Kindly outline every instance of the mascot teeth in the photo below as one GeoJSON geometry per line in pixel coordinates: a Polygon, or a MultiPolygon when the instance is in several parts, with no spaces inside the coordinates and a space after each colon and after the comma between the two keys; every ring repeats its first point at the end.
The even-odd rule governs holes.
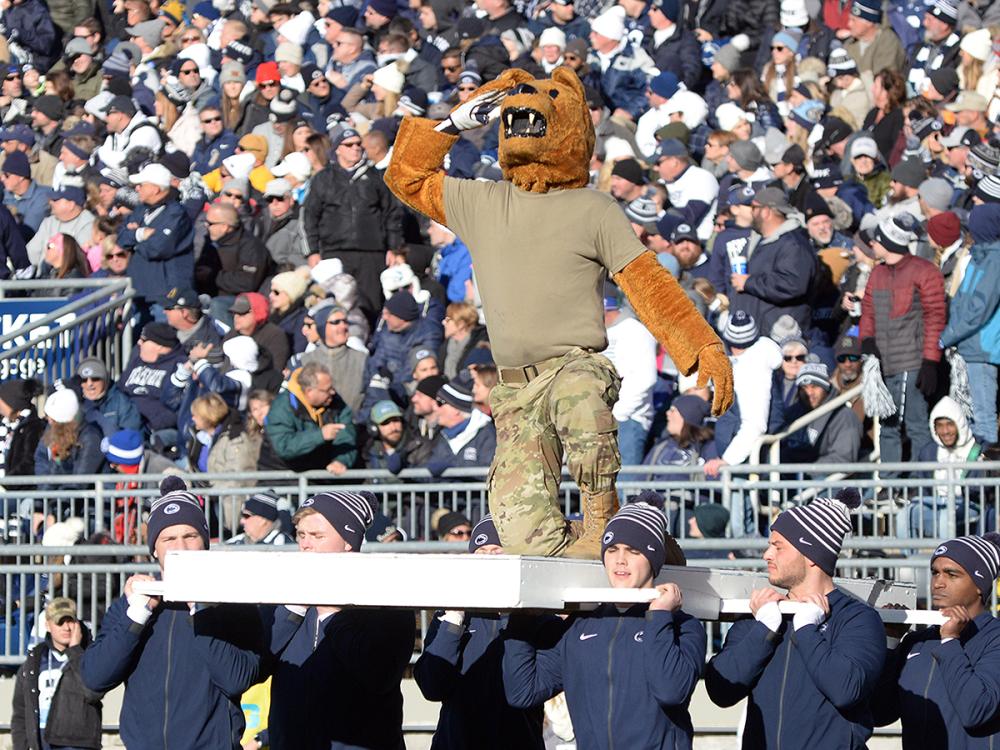
{"type": "Polygon", "coordinates": [[[536,110],[524,107],[510,107],[504,112],[505,132],[505,137],[522,137],[541,138],[545,136],[547,131],[547,121],[544,115],[536,110]]]}

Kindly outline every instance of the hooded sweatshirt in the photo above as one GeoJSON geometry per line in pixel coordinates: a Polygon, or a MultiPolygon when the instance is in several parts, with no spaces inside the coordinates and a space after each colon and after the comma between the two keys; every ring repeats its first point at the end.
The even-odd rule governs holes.
{"type": "MultiPolygon", "coordinates": [[[[919,457],[919,461],[930,461],[945,464],[965,463],[978,460],[982,448],[976,442],[967,419],[956,401],[949,396],[945,396],[932,409],[929,419],[929,427],[934,442],[925,446],[919,457]],[[936,419],[946,418],[955,423],[958,433],[956,444],[952,448],[945,447],[934,427],[936,419]]],[[[947,497],[949,490],[949,468],[943,467],[933,471],[933,478],[942,482],[934,486],[934,496],[947,497]]],[[[961,485],[953,485],[953,491],[957,497],[962,493],[961,485]]],[[[966,472],[958,472],[956,478],[962,476],[966,472]]]]}

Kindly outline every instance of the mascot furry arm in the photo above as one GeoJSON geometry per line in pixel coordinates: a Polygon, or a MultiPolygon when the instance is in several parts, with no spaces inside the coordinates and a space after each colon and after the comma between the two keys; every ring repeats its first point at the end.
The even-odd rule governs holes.
{"type": "MultiPolygon", "coordinates": [[[[613,276],[643,323],[664,347],[681,373],[699,372],[698,386],[705,386],[711,378],[715,388],[712,412],[718,415],[729,409],[733,398],[732,369],[721,342],[670,273],[661,266],[652,252],[646,251],[613,276]]],[[[594,132],[578,75],[566,68],[556,68],[550,81],[537,81],[524,70],[511,69],[478,90],[472,100],[500,100],[504,93],[516,89],[518,102],[535,95],[548,99],[535,88],[567,93],[566,99],[578,100],[585,119],[575,132],[549,133],[545,144],[556,152],[553,159],[540,158],[534,138],[506,139],[501,128],[500,162],[505,178],[521,189],[532,192],[586,187],[589,160],[593,150],[594,132]]],[[[459,135],[442,131],[439,123],[425,118],[403,118],[384,180],[394,194],[407,205],[446,226],[443,161],[459,135]]],[[[496,103],[502,122],[507,116],[507,106],[496,103]]],[[[468,105],[458,105],[452,117],[464,108],[468,117],[468,105]]]]}

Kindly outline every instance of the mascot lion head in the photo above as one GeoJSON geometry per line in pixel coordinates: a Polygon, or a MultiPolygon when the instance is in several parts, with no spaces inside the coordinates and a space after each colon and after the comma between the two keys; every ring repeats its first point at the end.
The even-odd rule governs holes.
{"type": "Polygon", "coordinates": [[[554,189],[584,188],[589,182],[589,166],[595,143],[595,132],[582,84],[576,73],[566,66],[554,69],[551,79],[536,79],[522,69],[509,69],[477,91],[474,96],[494,90],[508,90],[502,102],[499,120],[499,161],[504,178],[525,191],[544,193],[554,189]]]}

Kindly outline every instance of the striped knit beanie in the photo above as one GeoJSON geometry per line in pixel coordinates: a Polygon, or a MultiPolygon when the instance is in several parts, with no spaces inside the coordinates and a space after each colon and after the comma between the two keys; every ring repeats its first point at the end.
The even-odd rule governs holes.
{"type": "Polygon", "coordinates": [[[969,575],[979,590],[984,601],[990,598],[993,585],[1000,569],[1000,536],[993,531],[981,536],[964,536],[947,541],[938,546],[932,555],[931,562],[940,557],[947,557],[962,567],[969,575]]]}
{"type": "Polygon", "coordinates": [[[654,577],[658,574],[667,559],[667,542],[666,519],[663,509],[664,498],[652,490],[646,490],[639,495],[637,499],[624,505],[606,525],[602,543],[601,553],[602,561],[608,548],[616,544],[624,544],[640,552],[650,563],[654,577]]]}
{"type": "Polygon", "coordinates": [[[478,549],[486,545],[501,545],[500,537],[491,514],[486,514],[473,528],[470,536],[469,547],[469,552],[473,553],[478,549]]]}
{"type": "Polygon", "coordinates": [[[301,508],[311,507],[323,516],[351,546],[351,551],[359,551],[366,531],[373,521],[378,505],[377,497],[370,491],[354,492],[320,492],[302,503],[301,508]]]}
{"type": "Polygon", "coordinates": [[[161,497],[152,504],[147,524],[147,538],[150,554],[154,555],[156,541],[161,532],[167,528],[178,525],[188,525],[196,529],[202,538],[206,551],[210,545],[208,524],[201,498],[187,490],[187,485],[177,476],[168,476],[160,484],[161,497]]]}
{"type": "Polygon", "coordinates": [[[800,369],[795,381],[795,386],[797,387],[808,384],[818,385],[828,391],[832,388],[827,366],[823,363],[818,361],[807,361],[800,369]]]}
{"type": "Polygon", "coordinates": [[[731,348],[747,349],[759,338],[759,330],[756,322],[750,314],[743,310],[736,310],[727,320],[720,334],[723,341],[731,348]]]}
{"type": "Polygon", "coordinates": [[[833,575],[845,536],[852,530],[849,510],[859,507],[861,502],[859,492],[851,487],[838,492],[834,498],[817,498],[805,505],[791,508],[781,513],[773,523],[771,529],[781,534],[802,554],[827,574],[833,575]]]}
{"type": "Polygon", "coordinates": [[[271,490],[264,490],[264,491],[253,494],[244,502],[243,511],[247,513],[265,518],[271,521],[277,520],[279,516],[278,504],[281,499],[271,490]]]}

